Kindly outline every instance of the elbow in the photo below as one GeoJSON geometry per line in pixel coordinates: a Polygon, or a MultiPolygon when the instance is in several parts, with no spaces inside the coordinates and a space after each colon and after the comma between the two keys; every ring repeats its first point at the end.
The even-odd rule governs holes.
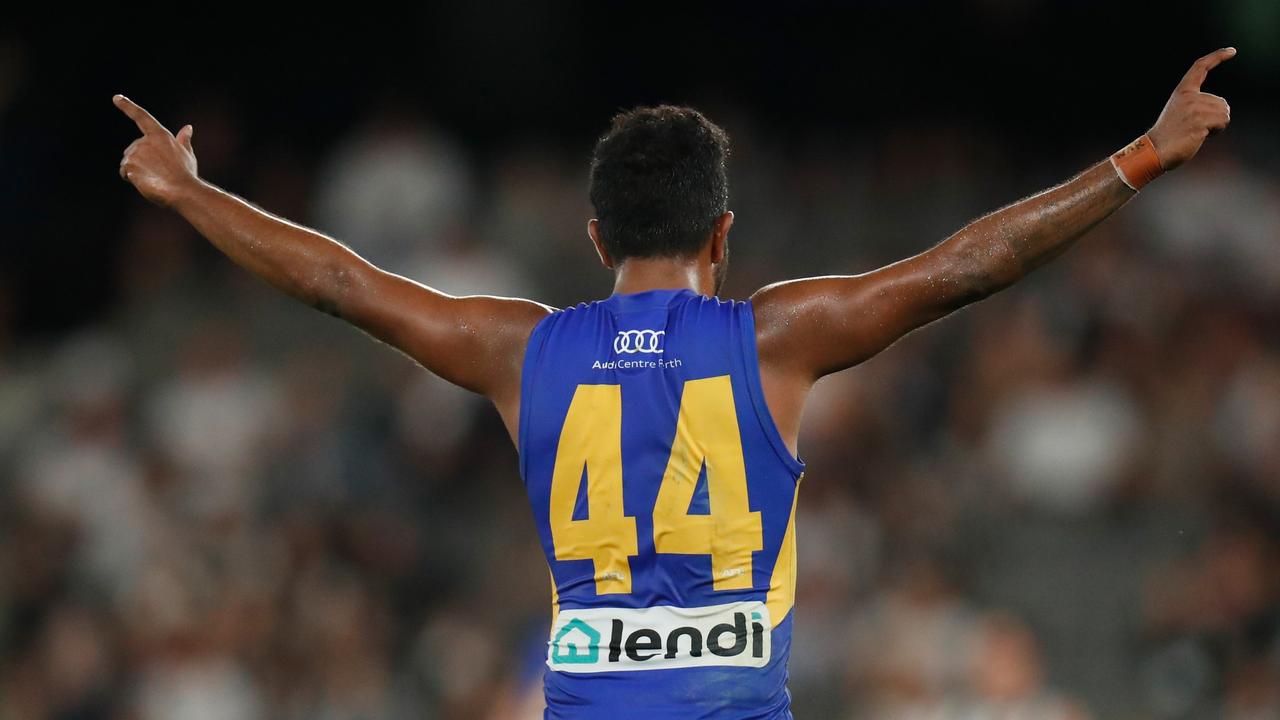
{"type": "Polygon", "coordinates": [[[978,247],[961,247],[956,254],[951,265],[955,271],[953,277],[953,293],[958,307],[982,300],[1014,284],[1023,273],[1016,259],[1011,252],[1006,256],[978,247]]]}
{"type": "Polygon", "coordinates": [[[361,284],[357,271],[347,263],[325,263],[316,269],[309,277],[304,280],[302,294],[307,303],[316,309],[335,317],[342,318],[346,316],[356,290],[361,284]]]}
{"type": "Polygon", "coordinates": [[[947,295],[952,301],[948,310],[954,310],[984,299],[1007,287],[1009,283],[1005,282],[988,268],[976,263],[962,263],[955,266],[956,272],[951,276],[947,295]]]}
{"type": "Polygon", "coordinates": [[[1014,279],[989,271],[979,271],[965,275],[959,282],[959,291],[960,305],[965,305],[980,301],[1005,289],[1014,283],[1014,279]]]}

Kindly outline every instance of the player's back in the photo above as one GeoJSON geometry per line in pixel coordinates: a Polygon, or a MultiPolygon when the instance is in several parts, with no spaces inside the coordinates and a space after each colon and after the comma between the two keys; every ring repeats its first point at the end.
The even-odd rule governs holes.
{"type": "Polygon", "coordinates": [[[805,465],[789,453],[768,411],[761,391],[751,303],[706,297],[687,289],[657,289],[580,304],[548,314],[531,332],[523,364],[519,434],[520,467],[552,578],[552,619],[544,677],[549,718],[789,718],[790,697],[786,686],[795,578],[795,498],[805,465]]]}

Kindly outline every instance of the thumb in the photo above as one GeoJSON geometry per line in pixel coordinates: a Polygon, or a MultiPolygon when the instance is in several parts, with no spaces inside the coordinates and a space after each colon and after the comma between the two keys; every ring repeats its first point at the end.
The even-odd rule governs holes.
{"type": "Polygon", "coordinates": [[[177,134],[176,138],[186,149],[194,154],[194,150],[191,143],[191,139],[194,129],[192,125],[188,124],[182,127],[177,134]]]}

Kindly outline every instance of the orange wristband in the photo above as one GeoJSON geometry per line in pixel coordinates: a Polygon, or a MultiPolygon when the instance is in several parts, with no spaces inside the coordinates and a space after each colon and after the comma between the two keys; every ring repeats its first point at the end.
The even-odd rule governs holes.
{"type": "Polygon", "coordinates": [[[1164,169],[1152,142],[1148,135],[1144,134],[1111,156],[1110,160],[1120,178],[1130,187],[1136,191],[1163,173],[1164,169]]]}

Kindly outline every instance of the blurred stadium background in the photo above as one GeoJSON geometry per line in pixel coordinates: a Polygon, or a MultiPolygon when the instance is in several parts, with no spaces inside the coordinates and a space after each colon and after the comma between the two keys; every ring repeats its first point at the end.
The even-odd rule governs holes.
{"type": "Polygon", "coordinates": [[[136,131],[109,101],[122,91],[174,130],[191,121],[202,176],[276,213],[333,235],[382,266],[450,292],[529,296],[559,306],[608,295],[611,285],[585,238],[587,156],[615,109],[659,101],[691,103],[726,128],[732,140],[732,270],[725,295],[740,298],[775,278],[868,270],[930,246],[977,215],[1064,179],[1142,133],[1193,58],[1228,43],[1241,50],[1205,87],[1232,101],[1234,125],[1057,261],[1014,288],[908,337],[871,362],[823,381],[808,405],[799,448],[809,467],[798,510],[799,589],[790,682],[797,718],[861,719],[1280,718],[1280,337],[1280,4],[1264,0],[1152,6],[1046,0],[1021,2],[704,5],[508,2],[296,17],[280,24],[180,7],[152,17],[81,16],[63,24],[16,16],[0,26],[0,719],[537,718],[549,598],[547,577],[510,444],[493,409],[342,323],[292,302],[215,253],[178,216],[149,205],[116,175],[119,156],[136,131]]]}

